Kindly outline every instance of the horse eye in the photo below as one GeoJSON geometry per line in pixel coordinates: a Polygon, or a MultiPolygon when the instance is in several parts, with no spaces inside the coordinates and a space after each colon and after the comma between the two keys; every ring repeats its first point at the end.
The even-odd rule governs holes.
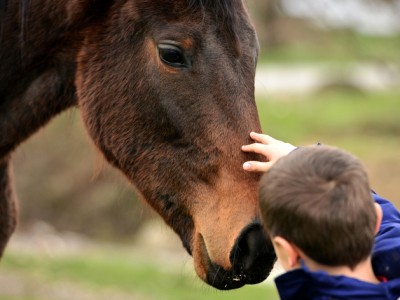
{"type": "Polygon", "coordinates": [[[161,61],[162,61],[166,64],[177,68],[188,67],[188,64],[186,59],[181,49],[173,45],[165,44],[159,44],[158,47],[159,54],[161,61]]]}

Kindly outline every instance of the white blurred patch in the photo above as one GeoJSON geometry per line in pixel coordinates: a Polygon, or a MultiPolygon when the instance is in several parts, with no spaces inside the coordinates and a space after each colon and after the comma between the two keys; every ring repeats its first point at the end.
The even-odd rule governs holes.
{"type": "Polygon", "coordinates": [[[318,25],[323,27],[338,28],[351,28],[363,34],[380,35],[390,35],[400,32],[400,0],[391,2],[387,2],[380,0],[303,0],[282,0],[283,9],[290,15],[297,17],[311,19],[318,25]]]}

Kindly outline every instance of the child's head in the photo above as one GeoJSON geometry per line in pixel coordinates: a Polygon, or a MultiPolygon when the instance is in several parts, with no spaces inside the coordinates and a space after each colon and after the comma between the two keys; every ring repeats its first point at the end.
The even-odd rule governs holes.
{"type": "Polygon", "coordinates": [[[352,268],[369,257],[373,246],[377,223],[377,215],[370,189],[367,174],[359,160],[345,151],[326,146],[311,146],[297,149],[288,155],[280,159],[263,177],[260,184],[260,205],[266,228],[272,238],[281,237],[286,241],[300,249],[307,257],[320,264],[328,266],[348,266],[352,268]]]}

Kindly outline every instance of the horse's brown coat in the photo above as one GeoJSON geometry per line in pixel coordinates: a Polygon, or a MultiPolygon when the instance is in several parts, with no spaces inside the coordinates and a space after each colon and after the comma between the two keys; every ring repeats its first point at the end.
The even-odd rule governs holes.
{"type": "Polygon", "coordinates": [[[243,172],[241,166],[251,155],[240,152],[240,146],[248,142],[248,132],[260,130],[254,98],[254,77],[258,51],[257,38],[241,0],[142,0],[108,1],[76,0],[48,1],[30,0],[12,1],[0,0],[0,237],[0,251],[2,251],[16,224],[16,209],[9,176],[10,156],[15,148],[58,113],[72,106],[79,106],[88,133],[109,162],[124,173],[145,199],[179,235],[185,248],[193,255],[195,268],[201,278],[217,288],[228,289],[263,280],[269,272],[275,256],[261,229],[256,195],[258,176],[243,172]],[[159,44],[177,47],[185,61],[184,67],[171,66],[160,57],[159,44]]]}

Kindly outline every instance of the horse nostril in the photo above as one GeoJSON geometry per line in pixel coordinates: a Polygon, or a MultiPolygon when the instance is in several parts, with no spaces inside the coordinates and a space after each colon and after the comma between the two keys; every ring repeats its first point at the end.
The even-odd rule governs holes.
{"type": "Polygon", "coordinates": [[[260,224],[252,224],[243,230],[236,242],[234,247],[231,252],[230,259],[233,267],[234,273],[242,277],[246,277],[249,282],[253,281],[256,282],[260,277],[269,272],[272,268],[276,258],[271,242],[266,237],[264,230],[260,224]]]}

